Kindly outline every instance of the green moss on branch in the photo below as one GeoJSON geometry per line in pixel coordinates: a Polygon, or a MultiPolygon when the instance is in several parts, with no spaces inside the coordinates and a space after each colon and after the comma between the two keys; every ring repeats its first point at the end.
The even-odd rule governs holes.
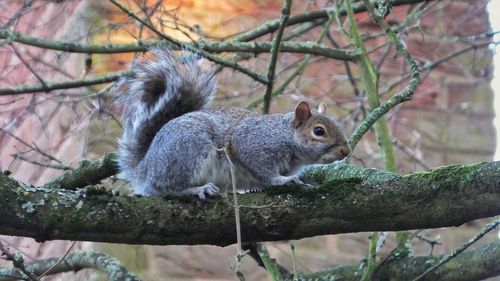
{"type": "MultiPolygon", "coordinates": [[[[402,176],[374,169],[365,169],[350,165],[315,166],[303,178],[317,182],[320,187],[316,189],[286,188],[269,188],[264,191],[240,195],[241,213],[242,236],[244,242],[295,239],[319,235],[365,231],[385,231],[442,227],[459,225],[471,220],[500,215],[500,162],[444,167],[424,173],[418,173],[402,176]]],[[[138,244],[200,244],[229,245],[235,242],[233,208],[226,198],[214,198],[204,201],[191,198],[147,198],[116,196],[109,194],[97,194],[81,189],[75,191],[58,189],[56,185],[46,188],[26,187],[1,173],[0,178],[0,214],[0,234],[32,237],[42,241],[56,239],[78,240],[138,244]]]]}

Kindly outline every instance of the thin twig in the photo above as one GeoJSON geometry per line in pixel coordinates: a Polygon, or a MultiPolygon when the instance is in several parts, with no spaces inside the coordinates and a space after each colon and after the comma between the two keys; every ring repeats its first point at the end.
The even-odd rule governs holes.
{"type": "Polygon", "coordinates": [[[229,144],[224,147],[224,148],[220,149],[224,154],[228,162],[230,171],[232,188],[233,198],[233,208],[235,217],[237,244],[236,263],[234,269],[236,275],[240,281],[245,279],[243,275],[240,270],[241,264],[241,260],[245,253],[242,249],[241,228],[240,216],[238,200],[237,195],[236,180],[236,176],[235,172],[234,165],[229,154],[229,144]]]}
{"type": "MultiPolygon", "coordinates": [[[[447,55],[433,62],[428,61],[421,67],[421,71],[426,71],[427,73],[443,63],[463,54],[469,51],[474,51],[480,48],[485,48],[490,45],[496,45],[500,44],[500,41],[490,41],[477,44],[473,44],[470,46],[447,55]]],[[[409,73],[402,76],[402,78],[388,86],[386,91],[380,94],[383,96],[390,92],[397,86],[410,77],[413,74],[409,73]]]]}
{"type": "Polygon", "coordinates": [[[31,0],[25,0],[22,7],[16,11],[3,27],[3,28],[7,28],[13,25],[14,23],[15,22],[20,19],[21,15],[32,5],[33,1],[31,0]]]}
{"type": "MultiPolygon", "coordinates": [[[[266,22],[261,25],[250,30],[242,33],[234,37],[233,40],[240,41],[249,41],[254,40],[260,37],[269,33],[273,32],[279,28],[279,19],[266,22]]],[[[329,19],[332,12],[335,12],[335,7],[326,8],[314,11],[310,11],[300,14],[295,15],[290,17],[287,23],[287,26],[293,25],[320,19],[329,19]]],[[[394,6],[406,5],[411,4],[417,3],[424,2],[423,0],[394,0],[390,2],[394,6]]],[[[353,12],[358,13],[366,11],[365,5],[360,1],[352,3],[353,12]]],[[[342,7],[338,12],[340,16],[346,16],[346,9],[342,7]]]]}
{"type": "Polygon", "coordinates": [[[43,78],[33,69],[29,63],[24,60],[24,59],[14,46],[13,44],[10,44],[11,48],[18,58],[33,75],[37,78],[41,85],[47,88],[47,86],[43,78]]]}
{"type": "MultiPolygon", "coordinates": [[[[313,56],[308,53],[300,64],[286,80],[280,85],[272,91],[271,96],[273,97],[278,95],[282,93],[285,89],[295,78],[301,74],[305,68],[309,63],[313,56]]],[[[334,19],[333,13],[336,11],[330,9],[329,19],[325,24],[315,44],[320,44],[326,35],[329,31],[330,27],[334,19]]],[[[259,105],[263,100],[262,96],[251,102],[247,107],[247,109],[252,109],[259,105]]]]}
{"type": "Polygon", "coordinates": [[[431,168],[421,157],[417,156],[415,152],[412,151],[412,150],[402,143],[396,138],[393,139],[393,144],[398,148],[405,154],[418,164],[423,168],[427,170],[430,170],[431,168]]]}
{"type": "Polygon", "coordinates": [[[202,50],[196,47],[186,45],[179,41],[171,37],[166,35],[158,30],[153,26],[147,22],[143,20],[116,0],[108,0],[117,7],[128,15],[147,27],[161,38],[173,45],[194,52],[207,59],[211,61],[222,65],[228,67],[232,68],[241,72],[247,75],[255,80],[264,84],[266,83],[266,79],[260,74],[253,71],[234,62],[225,60],[219,57],[202,50]]]}
{"type": "Polygon", "coordinates": [[[442,245],[442,243],[438,241],[439,237],[439,235],[437,238],[433,239],[425,237],[422,235],[417,233],[415,236],[416,238],[425,242],[429,244],[430,246],[430,250],[429,255],[430,257],[433,253],[433,252],[435,245],[442,245]]]}
{"type": "Polygon", "coordinates": [[[31,164],[43,167],[59,170],[65,170],[63,171],[71,170],[71,167],[61,164],[57,164],[45,163],[34,160],[23,156],[19,153],[9,155],[15,159],[20,159],[18,160],[24,161],[31,164]]]}
{"type": "Polygon", "coordinates": [[[271,55],[270,62],[268,66],[267,77],[266,89],[263,100],[263,113],[266,114],[269,112],[272,91],[274,82],[275,71],[278,55],[280,48],[281,43],[284,29],[287,21],[290,15],[291,4],[291,0],[285,0],[284,6],[281,11],[281,15],[280,24],[275,40],[271,49],[271,55]]]}
{"type": "MultiPolygon", "coordinates": [[[[367,117],[366,116],[366,111],[363,100],[361,97],[362,95],[356,84],[354,76],[352,72],[348,61],[344,60],[343,61],[344,67],[346,71],[347,76],[352,87],[354,92],[354,94],[359,102],[359,107],[361,111],[363,118],[367,117]]],[[[338,48],[340,47],[337,42],[333,39],[330,33],[328,33],[327,36],[328,40],[332,43],[332,45],[338,48]]]]}
{"type": "Polygon", "coordinates": [[[28,85],[23,85],[15,87],[7,88],[0,89],[0,96],[21,94],[28,93],[45,92],[49,92],[54,90],[67,89],[82,87],[112,82],[116,80],[120,77],[127,73],[127,71],[122,71],[118,72],[113,72],[102,75],[92,77],[88,78],[79,79],[64,81],[45,81],[45,85],[40,84],[28,85]]]}
{"type": "Polygon", "coordinates": [[[54,268],[64,260],[70,252],[71,250],[75,245],[77,241],[73,241],[69,248],[68,248],[63,256],[55,263],[44,272],[38,276],[40,278],[46,275],[54,268]]]}
{"type": "MultiPolygon", "coordinates": [[[[60,164],[59,167],[60,168],[64,170],[70,170],[71,168],[70,166],[64,163],[50,154],[43,151],[33,142],[32,145],[31,145],[22,139],[18,137],[11,132],[7,130],[0,127],[0,131],[8,135],[27,147],[34,151],[35,151],[45,157],[60,164]]],[[[15,156],[21,156],[20,153],[16,153],[15,156]]],[[[24,160],[26,159],[22,159],[20,160],[24,160]]],[[[10,155],[13,156],[15,155],[10,155]]]]}
{"type": "Polygon", "coordinates": [[[290,242],[290,246],[292,257],[293,279],[294,281],[298,280],[298,274],[296,258],[295,251],[295,244],[292,240],[292,242],[290,242]]]}
{"type": "MultiPolygon", "coordinates": [[[[377,121],[390,110],[397,105],[410,99],[421,81],[420,78],[420,71],[417,64],[403,44],[387,22],[382,18],[371,13],[374,19],[386,33],[391,43],[395,45],[397,49],[410,66],[411,74],[411,78],[407,87],[382,104],[378,107],[371,111],[364,121],[356,128],[349,140],[349,145],[353,150],[361,138],[373,125],[377,121]]],[[[369,10],[373,10],[373,6],[369,1],[365,0],[364,1],[369,10]]]]}
{"type": "Polygon", "coordinates": [[[228,147],[227,146],[222,149],[229,164],[229,168],[230,170],[232,187],[233,195],[233,206],[235,214],[236,227],[237,241],[237,255],[239,256],[243,251],[242,252],[241,239],[241,229],[240,218],[238,200],[237,196],[236,181],[236,177],[234,167],[234,165],[229,155],[228,147]]]}
{"type": "Polygon", "coordinates": [[[412,281],[416,281],[420,280],[425,276],[432,272],[455,257],[461,253],[469,247],[488,233],[498,227],[500,223],[500,219],[497,219],[492,222],[488,224],[478,233],[466,243],[460,247],[452,251],[448,254],[443,257],[439,262],[428,269],[412,281]]]}

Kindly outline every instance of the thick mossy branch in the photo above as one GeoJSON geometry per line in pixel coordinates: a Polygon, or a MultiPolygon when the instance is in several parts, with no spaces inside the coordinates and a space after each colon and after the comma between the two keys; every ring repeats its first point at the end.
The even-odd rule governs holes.
{"type": "MultiPolygon", "coordinates": [[[[477,249],[465,252],[454,258],[434,272],[428,275],[422,280],[459,281],[470,281],[481,280],[500,275],[500,268],[497,263],[500,259],[500,242],[495,242],[477,249]]],[[[389,260],[376,269],[371,280],[375,281],[380,280],[412,280],[441,260],[443,256],[420,256],[416,257],[411,256],[398,259],[393,258],[389,260]]],[[[359,265],[341,266],[323,271],[313,273],[304,275],[296,279],[289,278],[288,280],[298,280],[302,281],[311,280],[319,281],[324,280],[349,281],[356,281],[360,279],[361,274],[359,265]]]]}
{"type": "MultiPolygon", "coordinates": [[[[278,187],[268,188],[264,191],[240,195],[242,235],[243,242],[295,239],[319,235],[365,231],[385,231],[456,226],[472,220],[500,215],[500,162],[459,166],[449,166],[423,173],[416,173],[403,176],[374,169],[367,169],[350,165],[315,166],[306,173],[304,179],[318,184],[319,188],[306,189],[278,187]]],[[[55,188],[38,188],[25,186],[0,173],[0,214],[0,234],[32,237],[41,241],[59,239],[138,244],[200,244],[227,245],[235,243],[234,215],[230,200],[223,198],[214,198],[204,201],[189,197],[176,198],[170,197],[136,197],[116,196],[93,189],[66,190],[55,188]]]]}

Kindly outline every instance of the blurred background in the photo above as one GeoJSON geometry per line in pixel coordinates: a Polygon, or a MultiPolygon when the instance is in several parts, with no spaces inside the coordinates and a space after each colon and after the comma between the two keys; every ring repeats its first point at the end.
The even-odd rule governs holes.
{"type": "MultiPolygon", "coordinates": [[[[444,165],[493,161],[496,147],[494,92],[492,88],[494,49],[491,44],[493,33],[500,30],[500,1],[460,1],[442,0],[395,7],[385,19],[399,31],[409,50],[422,68],[422,82],[412,99],[389,112],[386,116],[391,132],[400,174],[421,171],[444,165]],[[417,12],[421,13],[415,20],[408,16],[417,12]]],[[[116,151],[116,139],[121,134],[120,111],[112,105],[113,99],[105,84],[64,90],[47,93],[0,96],[0,169],[13,171],[13,178],[35,185],[40,185],[69,169],[77,167],[80,160],[98,158],[106,152],[116,151]]],[[[156,37],[108,1],[31,1],[1,0],[0,5],[0,28],[12,30],[31,36],[67,42],[92,44],[127,43],[156,37]]],[[[162,32],[183,41],[227,39],[279,17],[283,1],[121,0],[122,4],[141,17],[146,18],[162,32]]],[[[79,242],[74,249],[91,248],[105,252],[118,259],[145,280],[234,280],[234,247],[194,246],[140,246],[79,242]]],[[[271,112],[290,111],[299,100],[307,100],[314,104],[327,103],[330,114],[336,117],[349,136],[369,111],[359,78],[358,68],[354,64],[315,56],[300,75],[272,102],[271,112]]],[[[0,42],[0,88],[36,83],[42,80],[57,81],[85,78],[125,69],[134,58],[142,55],[134,53],[93,55],[50,50],[17,43],[8,44],[0,42]]],[[[295,241],[297,265],[300,271],[310,272],[341,264],[355,264],[366,255],[368,247],[368,232],[317,237],[295,241]]],[[[381,99],[386,100],[408,84],[409,68],[376,24],[372,23],[367,13],[357,13],[356,17],[371,58],[379,70],[381,99]]],[[[418,255],[443,254],[462,244],[474,235],[489,220],[479,220],[455,228],[418,231],[412,242],[418,255]],[[432,249],[428,240],[439,242],[432,249]]],[[[263,95],[265,89],[261,84],[231,69],[223,69],[217,73],[219,87],[213,107],[224,105],[244,107],[263,95]]],[[[64,254],[71,243],[67,241],[36,242],[28,238],[0,236],[0,240],[23,253],[27,261],[64,254]]],[[[369,131],[354,150],[352,162],[361,166],[384,168],[374,133],[369,131]]],[[[279,56],[277,71],[277,84],[281,84],[304,58],[304,54],[284,53],[279,56]]],[[[351,42],[342,34],[347,25],[334,23],[322,44],[332,47],[352,48],[351,42]]],[[[272,255],[285,267],[292,268],[290,241],[266,243],[272,255]]],[[[248,280],[267,280],[267,275],[249,256],[243,259],[242,271],[248,280]]],[[[294,1],[291,15],[310,12],[332,5],[330,1],[294,1]]],[[[286,29],[285,34],[297,34],[293,40],[316,41],[322,28],[316,21],[309,29],[300,33],[292,27],[286,29]]],[[[249,57],[241,64],[265,74],[269,60],[268,53],[249,57]]],[[[98,274],[89,270],[54,276],[51,280],[102,280],[98,274]]],[[[379,257],[384,258],[395,246],[394,233],[389,233],[379,257]]],[[[482,245],[497,239],[497,233],[491,233],[475,245],[482,245]]],[[[127,193],[127,185],[118,181],[113,186],[118,192],[127,193]]],[[[255,41],[268,41],[271,35],[266,34],[255,41]]]]}

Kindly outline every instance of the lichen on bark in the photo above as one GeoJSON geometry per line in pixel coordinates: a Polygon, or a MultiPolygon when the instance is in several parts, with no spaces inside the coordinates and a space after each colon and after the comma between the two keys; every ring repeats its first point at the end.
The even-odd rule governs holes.
{"type": "MultiPolygon", "coordinates": [[[[319,188],[281,187],[270,187],[262,191],[239,195],[243,241],[247,242],[295,239],[320,235],[364,231],[384,231],[429,228],[459,225],[472,220],[500,214],[500,161],[459,166],[448,166],[426,172],[401,175],[349,165],[314,166],[304,174],[303,179],[316,183],[319,188]]],[[[108,192],[96,192],[95,186],[74,190],[65,190],[53,185],[49,188],[26,186],[1,173],[0,178],[0,212],[3,218],[0,222],[0,234],[32,237],[42,241],[56,239],[80,240],[135,244],[199,244],[228,245],[235,242],[233,208],[228,198],[218,197],[203,201],[188,197],[135,197],[114,195],[108,192]]]]}

